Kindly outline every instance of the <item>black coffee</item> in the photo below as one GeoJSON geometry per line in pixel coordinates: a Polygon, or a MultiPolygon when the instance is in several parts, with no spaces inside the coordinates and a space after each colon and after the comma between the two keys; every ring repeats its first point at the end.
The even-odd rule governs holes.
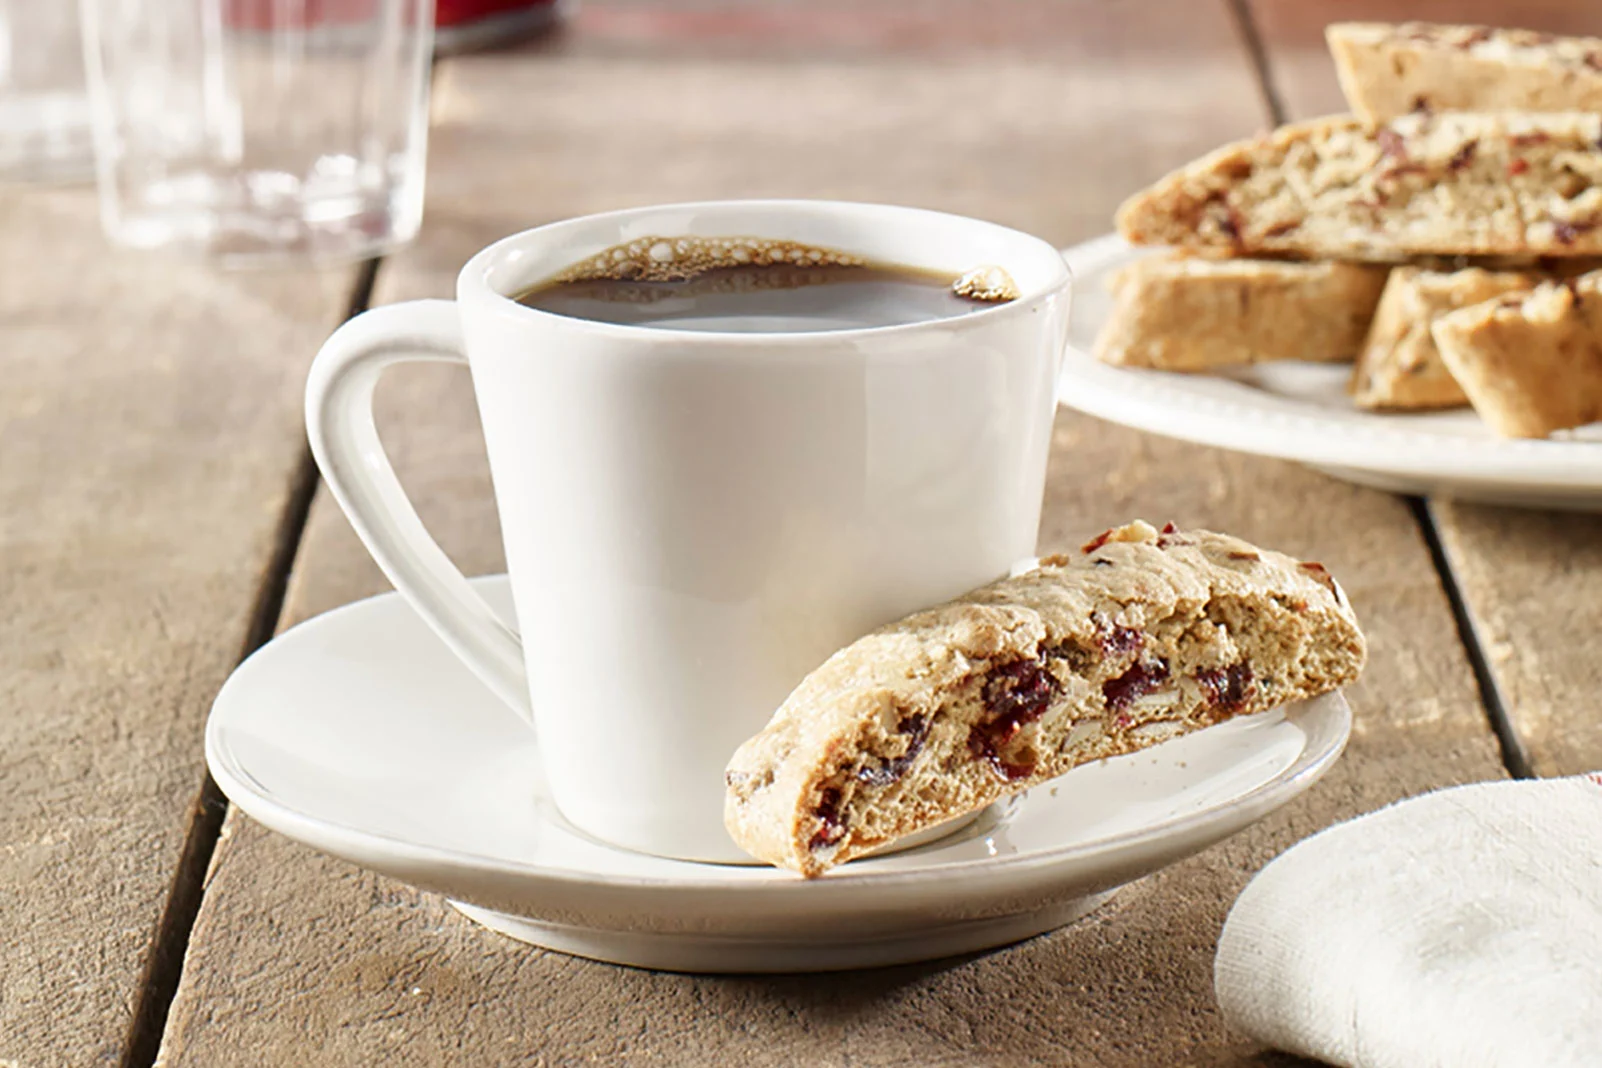
{"type": "Polygon", "coordinates": [[[787,242],[740,238],[649,238],[607,250],[518,295],[515,299],[529,307],[573,318],[617,324],[721,332],[807,332],[890,326],[958,316],[1016,297],[1011,280],[996,267],[957,276],[904,266],[869,262],[846,253],[787,242]]]}

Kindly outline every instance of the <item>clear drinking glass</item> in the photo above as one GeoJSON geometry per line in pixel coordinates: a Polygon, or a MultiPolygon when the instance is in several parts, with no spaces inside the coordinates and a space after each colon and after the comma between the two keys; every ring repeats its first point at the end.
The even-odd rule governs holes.
{"type": "Polygon", "coordinates": [[[96,149],[103,225],[112,241],[135,247],[179,249],[231,264],[269,263],[289,259],[339,259],[373,255],[413,238],[420,223],[424,182],[433,0],[82,0],[85,52],[96,149]]]}
{"type": "Polygon", "coordinates": [[[31,180],[87,179],[93,172],[93,157],[77,7],[69,0],[0,0],[0,178],[31,180]]]}

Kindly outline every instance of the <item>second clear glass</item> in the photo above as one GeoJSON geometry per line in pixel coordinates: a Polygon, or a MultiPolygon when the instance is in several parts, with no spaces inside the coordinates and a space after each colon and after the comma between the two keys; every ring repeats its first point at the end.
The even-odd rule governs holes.
{"type": "Polygon", "coordinates": [[[136,247],[177,249],[233,264],[358,258],[377,254],[413,238],[422,218],[433,0],[81,0],[103,224],[113,242],[136,247]]]}
{"type": "Polygon", "coordinates": [[[58,3],[53,0],[0,0],[0,179],[38,181],[84,180],[92,176],[92,154],[77,10],[71,3],[58,3]]]}

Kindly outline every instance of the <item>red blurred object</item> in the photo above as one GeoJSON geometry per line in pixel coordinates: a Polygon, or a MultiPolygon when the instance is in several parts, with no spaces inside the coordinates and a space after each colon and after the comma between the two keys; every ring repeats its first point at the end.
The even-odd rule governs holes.
{"type": "MultiPolygon", "coordinates": [[[[540,31],[553,24],[567,5],[563,0],[435,0],[436,53],[459,52],[499,45],[540,31]]],[[[377,13],[379,0],[301,0],[289,4],[278,0],[224,0],[223,10],[224,24],[234,29],[276,31],[300,28],[331,28],[368,21],[377,13]]]]}
{"type": "Polygon", "coordinates": [[[435,53],[452,53],[496,46],[540,32],[554,23],[568,5],[560,0],[436,0],[435,53]]]}
{"type": "Polygon", "coordinates": [[[552,0],[436,0],[436,25],[440,27],[453,26],[525,9],[551,6],[552,0]]]}

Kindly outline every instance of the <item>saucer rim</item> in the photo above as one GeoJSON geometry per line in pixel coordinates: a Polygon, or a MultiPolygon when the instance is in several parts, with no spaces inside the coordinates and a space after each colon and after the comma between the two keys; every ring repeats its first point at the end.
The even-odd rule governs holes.
{"type": "MultiPolygon", "coordinates": [[[[282,645],[306,640],[310,633],[345,623],[344,617],[395,605],[412,611],[399,592],[389,591],[351,602],[302,621],[279,633],[241,662],[220,689],[208,715],[204,738],[205,760],[214,779],[231,802],[270,829],[326,853],[346,858],[382,854],[407,864],[440,867],[523,880],[626,891],[716,892],[739,888],[749,893],[783,893],[800,886],[835,887],[835,891],[811,890],[813,894],[845,893],[918,884],[940,877],[962,880],[1045,870],[1099,858],[1105,860],[1161,840],[1229,823],[1229,815],[1246,810],[1249,817],[1216,842],[1288,803],[1323,776],[1344,751],[1353,730],[1353,715],[1341,689],[1242,718],[1278,716],[1289,721],[1295,712],[1327,703],[1336,720],[1323,749],[1309,756],[1314,734],[1292,720],[1304,737],[1302,748],[1290,765],[1271,779],[1217,804],[1126,832],[1061,847],[882,871],[856,869],[847,864],[819,879],[806,880],[784,869],[762,864],[717,864],[659,857],[651,859],[721,874],[710,878],[617,874],[548,867],[402,839],[314,816],[274,798],[231,754],[220,739],[231,694],[246,685],[262,659],[283,653],[282,645]],[[744,873],[789,874],[795,877],[741,881],[744,873]]],[[[473,577],[472,585],[490,587],[507,583],[505,573],[473,577]]],[[[650,856],[592,839],[604,848],[646,857],[650,856]]],[[[552,802],[552,811],[567,829],[574,830],[552,802]]]]}

